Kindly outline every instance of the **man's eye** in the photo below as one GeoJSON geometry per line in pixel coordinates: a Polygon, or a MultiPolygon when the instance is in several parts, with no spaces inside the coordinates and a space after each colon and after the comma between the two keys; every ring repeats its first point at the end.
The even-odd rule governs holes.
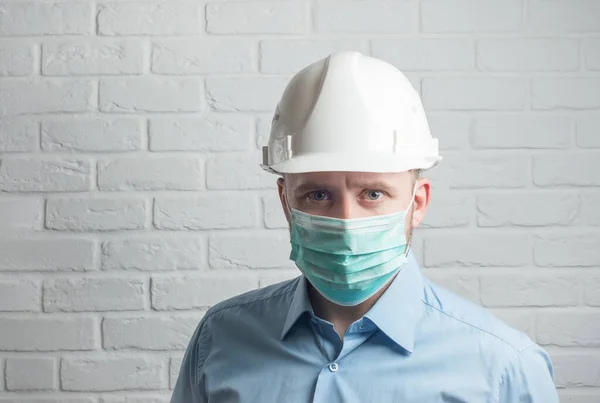
{"type": "Polygon", "coordinates": [[[381,191],[377,191],[371,190],[372,191],[368,191],[366,195],[369,200],[377,200],[383,197],[383,193],[381,191]]]}
{"type": "Polygon", "coordinates": [[[314,191],[310,193],[309,194],[309,198],[316,201],[322,201],[327,200],[328,194],[324,191],[314,191]]]}

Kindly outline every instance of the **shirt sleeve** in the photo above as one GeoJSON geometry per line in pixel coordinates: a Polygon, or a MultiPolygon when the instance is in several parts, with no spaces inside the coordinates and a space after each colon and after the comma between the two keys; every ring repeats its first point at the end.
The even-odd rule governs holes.
{"type": "Polygon", "coordinates": [[[205,393],[204,386],[204,381],[200,374],[208,351],[208,340],[204,316],[193,335],[185,353],[175,387],[171,398],[170,403],[207,403],[208,399],[205,393]]]}
{"type": "Polygon", "coordinates": [[[553,379],[554,374],[552,364],[550,358],[546,352],[537,345],[532,345],[519,353],[509,364],[503,375],[500,386],[500,403],[559,403],[559,399],[556,390],[553,379]]]}

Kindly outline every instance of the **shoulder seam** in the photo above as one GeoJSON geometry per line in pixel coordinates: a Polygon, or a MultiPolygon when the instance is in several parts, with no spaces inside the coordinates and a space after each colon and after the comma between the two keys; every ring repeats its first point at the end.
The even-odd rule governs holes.
{"type": "Polygon", "coordinates": [[[514,361],[521,358],[524,352],[537,346],[535,343],[531,343],[526,346],[521,350],[514,349],[517,351],[517,354],[509,359],[508,358],[505,366],[504,366],[502,371],[501,373],[500,380],[498,384],[499,389],[499,391],[501,386],[505,381],[506,374],[509,367],[514,361]]]}
{"type": "Polygon", "coordinates": [[[503,342],[510,347],[518,354],[522,351],[530,347],[529,345],[522,350],[520,350],[506,340],[491,332],[486,330],[453,316],[446,312],[430,304],[423,300],[422,299],[422,303],[432,308],[446,316],[462,323],[468,326],[479,330],[503,342]]]}
{"type": "Polygon", "coordinates": [[[539,347],[540,346],[536,344],[538,343],[532,342],[527,345],[526,345],[523,349],[519,350],[514,349],[518,352],[518,356],[521,356],[525,351],[530,349],[533,348],[539,347]]]}
{"type": "MultiPolygon", "coordinates": [[[[268,296],[250,301],[242,302],[230,305],[225,306],[219,309],[209,313],[203,317],[206,318],[208,318],[207,319],[215,314],[228,309],[242,306],[247,305],[266,300],[286,294],[290,292],[292,290],[285,290],[268,296]]],[[[296,279],[292,280],[293,281],[296,279]]]]}

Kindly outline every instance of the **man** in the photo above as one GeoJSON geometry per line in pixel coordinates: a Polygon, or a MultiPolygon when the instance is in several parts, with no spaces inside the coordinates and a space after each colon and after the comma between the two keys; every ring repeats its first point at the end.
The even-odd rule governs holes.
{"type": "Polygon", "coordinates": [[[277,182],[283,210],[290,224],[291,257],[303,274],[298,278],[232,298],[211,308],[199,324],[185,355],[171,403],[296,402],[455,402],[514,402],[551,403],[559,401],[553,384],[553,372],[549,356],[525,335],[504,324],[479,307],[469,303],[425,279],[409,249],[412,229],[422,222],[430,202],[431,183],[419,174],[439,163],[437,140],[432,139],[419,97],[403,74],[388,63],[353,52],[338,52],[307,67],[294,76],[286,88],[274,116],[268,147],[264,148],[263,168],[282,176],[277,182]]]}

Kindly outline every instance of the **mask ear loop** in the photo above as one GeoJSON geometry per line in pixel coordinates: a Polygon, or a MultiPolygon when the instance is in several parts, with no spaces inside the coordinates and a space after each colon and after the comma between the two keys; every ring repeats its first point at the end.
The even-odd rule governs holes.
{"type": "MultiPolygon", "coordinates": [[[[415,180],[415,185],[414,185],[412,194],[411,199],[411,201],[409,205],[405,211],[408,213],[412,206],[413,205],[416,193],[417,182],[415,180]]],[[[412,241],[412,235],[406,247],[406,249],[404,255],[406,257],[407,257],[410,250],[410,248],[412,241]]]]}
{"type": "Polygon", "coordinates": [[[285,213],[287,213],[290,224],[291,224],[292,216],[292,210],[289,204],[289,200],[288,200],[286,192],[284,187],[283,193],[283,197],[285,202],[285,213]]]}
{"type": "Polygon", "coordinates": [[[414,202],[415,194],[416,196],[416,190],[417,184],[415,181],[415,186],[414,184],[411,198],[411,201],[406,209],[406,211],[410,210],[414,202]]]}

